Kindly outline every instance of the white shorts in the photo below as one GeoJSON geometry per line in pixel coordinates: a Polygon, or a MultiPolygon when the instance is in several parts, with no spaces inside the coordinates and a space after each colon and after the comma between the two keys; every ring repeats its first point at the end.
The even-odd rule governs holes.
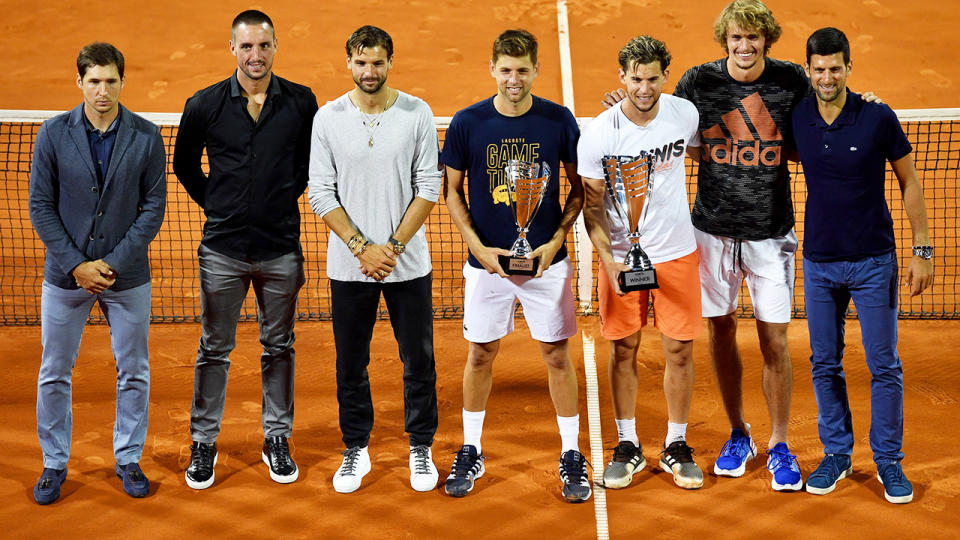
{"type": "Polygon", "coordinates": [[[736,310],[742,280],[746,280],[755,315],[758,320],[771,323],[787,323],[791,319],[795,276],[795,255],[798,243],[793,229],[782,237],[753,241],[717,236],[695,229],[700,265],[702,311],[703,317],[715,317],[730,314],[736,310]]]}
{"type": "Polygon", "coordinates": [[[464,312],[463,327],[465,340],[475,343],[487,343],[500,339],[513,331],[515,306],[519,298],[532,337],[537,341],[550,343],[566,339],[574,335],[577,330],[575,305],[572,287],[572,265],[568,257],[549,267],[539,279],[526,276],[503,277],[465,264],[463,271],[465,280],[464,291],[464,312]]]}

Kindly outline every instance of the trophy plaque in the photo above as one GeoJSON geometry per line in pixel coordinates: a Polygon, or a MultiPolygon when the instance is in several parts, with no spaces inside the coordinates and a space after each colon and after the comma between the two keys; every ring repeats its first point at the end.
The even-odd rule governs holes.
{"type": "Polygon", "coordinates": [[[509,160],[504,167],[508,192],[508,201],[517,227],[518,237],[512,246],[510,255],[499,255],[499,262],[505,273],[512,275],[536,275],[539,264],[539,258],[527,258],[533,249],[526,237],[531,222],[534,218],[543,200],[550,177],[550,166],[544,162],[540,164],[518,160],[509,160]]]}
{"type": "Polygon", "coordinates": [[[621,290],[625,292],[658,288],[655,268],[641,247],[639,241],[646,215],[649,188],[654,164],[652,155],[642,151],[638,157],[614,156],[604,156],[603,163],[605,186],[614,210],[627,232],[626,236],[631,243],[623,263],[631,268],[618,274],[618,282],[621,290]]]}

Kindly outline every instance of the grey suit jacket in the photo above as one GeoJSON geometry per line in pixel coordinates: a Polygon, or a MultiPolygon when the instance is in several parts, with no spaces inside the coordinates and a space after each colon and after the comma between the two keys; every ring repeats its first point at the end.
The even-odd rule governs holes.
{"type": "Polygon", "coordinates": [[[44,122],[37,135],[30,178],[29,213],[37,233],[47,248],[44,270],[44,279],[57,287],[72,289],[78,288],[70,271],[82,262],[102,259],[117,272],[117,279],[111,289],[120,290],[136,287],[149,281],[148,244],[158,233],[163,219],[166,197],[166,161],[163,143],[157,126],[119,105],[121,109],[117,136],[102,189],[98,187],[97,177],[91,155],[81,104],[72,110],[44,122]]]}

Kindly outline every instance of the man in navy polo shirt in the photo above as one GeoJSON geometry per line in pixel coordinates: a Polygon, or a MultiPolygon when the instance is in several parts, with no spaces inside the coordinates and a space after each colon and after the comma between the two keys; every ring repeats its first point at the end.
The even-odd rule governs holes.
{"type": "Polygon", "coordinates": [[[819,435],[826,455],[807,481],[806,492],[823,495],[833,491],[838,480],[852,474],[851,455],[854,442],[851,417],[842,364],[845,315],[851,298],[858,313],[867,363],[872,375],[870,442],[886,499],[894,504],[912,501],[913,488],[902,472],[903,398],[902,366],[897,353],[898,273],[896,246],[891,216],[884,196],[885,166],[889,160],[898,180],[913,239],[913,257],[904,275],[912,296],[918,295],[931,284],[933,274],[932,255],[921,183],[914,167],[911,148],[894,112],[885,104],[866,103],[859,94],[848,91],[845,82],[851,71],[849,42],[841,30],[826,27],[813,33],[807,41],[805,67],[814,91],[794,109],[792,128],[808,189],[803,250],[804,288],[810,338],[813,381],[819,411],[818,415],[819,435]]]}

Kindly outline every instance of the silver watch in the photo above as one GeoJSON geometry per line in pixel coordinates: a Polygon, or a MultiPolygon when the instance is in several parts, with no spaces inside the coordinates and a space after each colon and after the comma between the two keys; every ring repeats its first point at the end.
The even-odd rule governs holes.
{"type": "Polygon", "coordinates": [[[933,253],[933,247],[929,245],[914,245],[913,248],[913,255],[921,258],[925,260],[928,260],[932,259],[933,253]]]}

